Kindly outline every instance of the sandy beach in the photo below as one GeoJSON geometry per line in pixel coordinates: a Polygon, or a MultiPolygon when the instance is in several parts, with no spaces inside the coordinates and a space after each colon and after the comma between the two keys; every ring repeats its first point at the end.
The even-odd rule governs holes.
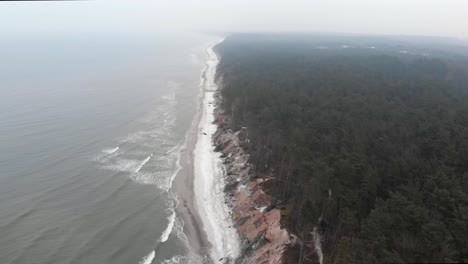
{"type": "Polygon", "coordinates": [[[180,161],[181,168],[175,178],[173,187],[178,196],[179,204],[176,210],[177,215],[184,224],[184,232],[186,235],[194,255],[192,258],[203,258],[198,260],[205,262],[208,260],[209,250],[211,246],[203,229],[203,225],[201,220],[195,203],[194,182],[194,173],[193,154],[198,137],[198,128],[201,114],[203,91],[200,86],[199,101],[198,106],[191,127],[187,134],[186,143],[185,147],[182,151],[180,161]]]}
{"type": "Polygon", "coordinates": [[[224,263],[233,263],[240,253],[240,240],[237,231],[234,227],[231,208],[227,205],[228,201],[225,190],[226,182],[226,176],[221,153],[215,151],[214,142],[213,138],[219,127],[215,123],[215,115],[216,101],[215,96],[218,91],[218,85],[215,81],[216,72],[219,60],[217,55],[211,46],[207,51],[208,58],[206,70],[204,74],[204,80],[202,84],[203,90],[203,100],[200,119],[198,129],[198,137],[194,152],[194,180],[195,200],[208,240],[213,243],[210,252],[210,256],[214,262],[222,261],[224,263]]]}
{"type": "Polygon", "coordinates": [[[184,224],[184,231],[194,255],[190,257],[196,259],[201,257],[200,261],[206,261],[206,257],[209,253],[210,244],[203,229],[202,223],[195,204],[193,158],[193,150],[195,146],[197,138],[197,127],[200,114],[197,112],[194,123],[187,136],[186,147],[182,152],[180,162],[181,168],[174,181],[174,189],[178,196],[179,204],[176,210],[177,215],[184,224]]]}
{"type": "Polygon", "coordinates": [[[186,146],[182,152],[180,161],[181,169],[175,179],[174,188],[178,196],[179,204],[177,210],[177,215],[184,223],[184,231],[187,237],[195,258],[206,263],[217,261],[222,258],[226,261],[231,257],[235,257],[238,252],[237,233],[233,226],[229,208],[225,205],[224,180],[219,153],[214,152],[212,136],[216,130],[214,122],[214,97],[217,87],[214,81],[218,59],[211,46],[207,51],[207,64],[202,74],[200,86],[200,97],[199,106],[190,130],[187,135],[186,146]],[[211,244],[210,241],[217,241],[211,244]]]}

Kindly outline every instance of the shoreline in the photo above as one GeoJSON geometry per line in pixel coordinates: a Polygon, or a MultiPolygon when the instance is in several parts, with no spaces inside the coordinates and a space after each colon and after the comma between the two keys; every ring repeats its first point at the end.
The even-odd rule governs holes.
{"type": "Polygon", "coordinates": [[[235,128],[231,127],[230,116],[226,114],[222,106],[223,99],[219,89],[215,94],[215,105],[214,110],[216,130],[213,136],[213,140],[216,152],[220,153],[222,159],[225,181],[225,195],[228,199],[227,203],[231,212],[233,220],[242,244],[242,251],[236,263],[286,263],[288,248],[298,244],[298,237],[281,226],[281,212],[271,197],[263,191],[263,185],[269,185],[273,175],[257,174],[253,165],[249,164],[249,154],[248,150],[249,140],[247,127],[235,128]]]}
{"type": "Polygon", "coordinates": [[[179,204],[176,209],[177,215],[184,223],[184,232],[189,242],[192,257],[204,263],[285,263],[287,248],[297,243],[297,237],[281,226],[281,213],[269,195],[264,192],[262,185],[267,184],[272,175],[257,176],[248,161],[249,154],[245,149],[248,139],[248,130],[244,127],[235,131],[230,127],[229,116],[225,114],[221,106],[222,98],[220,92],[222,85],[214,81],[217,72],[218,56],[213,49],[216,44],[207,49],[207,61],[201,77],[199,105],[186,140],[186,146],[182,152],[180,164],[181,168],[174,181],[174,188],[177,192],[179,204]]]}
{"type": "Polygon", "coordinates": [[[198,129],[201,118],[201,112],[203,108],[203,97],[204,92],[202,87],[207,66],[205,61],[205,65],[201,72],[197,106],[195,114],[186,137],[186,144],[181,153],[180,164],[181,168],[175,178],[173,188],[177,195],[179,203],[175,210],[178,218],[183,222],[183,231],[187,238],[190,246],[191,253],[190,257],[198,261],[205,263],[209,260],[209,251],[212,246],[203,228],[203,223],[199,214],[197,206],[195,202],[194,182],[195,178],[194,165],[194,152],[198,137],[198,129]]]}
{"type": "MultiPolygon", "coordinates": [[[[256,175],[254,168],[249,162],[249,153],[244,149],[248,143],[248,130],[245,126],[238,130],[230,129],[229,118],[219,106],[216,113],[216,124],[218,128],[214,137],[216,149],[221,153],[223,160],[226,178],[226,195],[229,199],[228,203],[231,211],[235,226],[243,245],[241,257],[242,257],[241,263],[286,263],[286,251],[290,246],[294,246],[298,240],[294,234],[289,233],[286,229],[281,226],[281,212],[271,197],[263,191],[263,186],[269,184],[270,179],[272,179],[272,175],[256,175]]],[[[219,95],[217,100],[219,105],[222,99],[219,95]]]]}
{"type": "Polygon", "coordinates": [[[227,205],[227,199],[225,191],[225,175],[223,169],[222,160],[219,153],[216,152],[213,144],[213,136],[218,128],[215,122],[215,95],[218,90],[218,86],[215,81],[215,78],[219,61],[218,56],[213,49],[216,44],[207,49],[208,60],[207,66],[203,75],[202,87],[203,91],[202,104],[199,122],[197,130],[197,142],[193,151],[194,163],[194,187],[195,201],[205,234],[212,245],[209,255],[213,262],[231,263],[239,256],[240,250],[240,240],[235,229],[230,208],[227,205]]]}
{"type": "Polygon", "coordinates": [[[237,258],[240,245],[232,242],[238,240],[237,233],[233,226],[230,210],[226,205],[223,181],[224,175],[219,153],[215,152],[212,137],[218,127],[214,123],[214,94],[217,90],[217,86],[214,81],[218,58],[213,48],[217,43],[206,50],[206,62],[200,78],[198,107],[186,139],[186,144],[181,153],[180,164],[181,168],[175,177],[173,189],[177,194],[179,203],[176,209],[177,217],[183,221],[184,231],[190,246],[190,257],[198,262],[207,263],[218,263],[221,259],[225,263],[229,263],[232,257],[237,258]],[[206,192],[210,189],[214,192],[206,192]],[[221,219],[217,218],[221,215],[221,219]]]}

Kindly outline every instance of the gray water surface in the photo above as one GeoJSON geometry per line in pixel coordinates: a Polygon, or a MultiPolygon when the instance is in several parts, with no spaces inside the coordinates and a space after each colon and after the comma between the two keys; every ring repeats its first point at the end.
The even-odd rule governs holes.
{"type": "Polygon", "coordinates": [[[171,180],[178,168],[177,162],[186,132],[189,128],[197,106],[200,74],[204,65],[205,50],[214,39],[207,36],[171,36],[97,35],[74,36],[2,36],[0,50],[0,263],[61,263],[138,263],[154,251],[153,263],[189,255],[189,248],[183,234],[180,221],[176,218],[168,234],[168,230],[177,200],[171,189],[171,180]]]}

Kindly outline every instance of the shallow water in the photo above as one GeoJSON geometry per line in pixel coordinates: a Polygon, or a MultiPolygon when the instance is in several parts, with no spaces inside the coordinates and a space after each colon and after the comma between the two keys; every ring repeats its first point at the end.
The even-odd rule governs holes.
{"type": "Polygon", "coordinates": [[[182,222],[173,214],[178,199],[171,189],[172,180],[180,167],[178,162],[186,133],[190,126],[197,106],[200,75],[205,63],[205,50],[215,38],[207,36],[129,36],[103,35],[63,36],[17,36],[3,37],[0,47],[0,204],[0,263],[153,263],[187,261],[189,246],[182,230],[182,222]]]}

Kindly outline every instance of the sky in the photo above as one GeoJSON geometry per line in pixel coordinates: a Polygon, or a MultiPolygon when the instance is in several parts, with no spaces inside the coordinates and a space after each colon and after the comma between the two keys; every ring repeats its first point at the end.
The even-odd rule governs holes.
{"type": "Polygon", "coordinates": [[[0,34],[12,33],[23,34],[74,33],[97,32],[126,33],[131,32],[135,33],[187,31],[222,32],[256,32],[260,31],[277,32],[318,32],[403,35],[445,36],[468,39],[468,0],[287,0],[281,1],[273,0],[90,0],[88,1],[6,2],[0,1],[0,34]]]}

